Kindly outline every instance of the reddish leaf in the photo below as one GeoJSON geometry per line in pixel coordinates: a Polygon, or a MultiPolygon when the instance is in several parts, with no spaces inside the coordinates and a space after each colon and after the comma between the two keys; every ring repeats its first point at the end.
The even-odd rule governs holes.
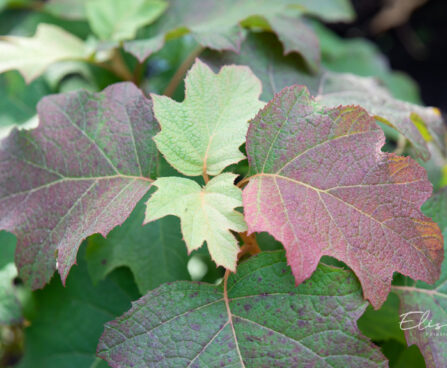
{"type": "Polygon", "coordinates": [[[364,110],[358,107],[323,108],[314,101],[305,87],[295,86],[283,89],[257,116],[251,123],[247,139],[247,151],[253,176],[243,194],[245,216],[250,232],[267,231],[284,244],[297,284],[311,276],[323,254],[332,256],[347,263],[359,277],[366,297],[377,308],[384,302],[389,292],[393,272],[397,271],[416,279],[433,282],[438,278],[443,257],[442,236],[438,226],[420,212],[420,207],[431,194],[431,186],[423,169],[411,158],[380,152],[385,139],[381,130],[364,110]]]}
{"type": "Polygon", "coordinates": [[[158,131],[158,126],[153,118],[151,102],[132,84],[124,83],[109,87],[101,93],[94,94],[84,91],[44,98],[38,105],[40,124],[37,129],[30,131],[15,131],[0,145],[0,229],[5,229],[17,235],[16,261],[20,275],[32,288],[42,288],[51,277],[56,267],[64,280],[75,261],[78,248],[84,238],[98,232],[105,236],[115,226],[122,223],[151,185],[150,175],[154,170],[157,153],[152,138],[158,131]]]}

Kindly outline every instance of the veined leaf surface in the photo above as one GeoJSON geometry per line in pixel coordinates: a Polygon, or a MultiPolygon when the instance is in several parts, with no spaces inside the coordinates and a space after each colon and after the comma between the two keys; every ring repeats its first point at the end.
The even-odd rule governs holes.
{"type": "Polygon", "coordinates": [[[109,87],[101,93],[95,94],[84,91],[46,97],[38,105],[40,123],[37,129],[29,131],[14,131],[0,143],[0,228],[13,232],[17,237],[16,262],[21,277],[33,288],[42,288],[57,268],[64,281],[75,261],[78,247],[83,239],[97,232],[105,236],[114,227],[122,223],[149,188],[152,182],[150,178],[155,168],[157,153],[152,138],[159,129],[152,115],[152,103],[131,83],[122,83],[109,87]]]}
{"type": "Polygon", "coordinates": [[[366,111],[358,107],[343,106],[332,109],[324,108],[311,98],[307,89],[301,85],[284,88],[251,122],[247,138],[247,151],[252,175],[243,195],[245,218],[250,232],[267,231],[283,244],[297,284],[309,278],[323,255],[333,256],[349,265],[359,278],[366,298],[377,308],[385,301],[390,290],[393,273],[397,271],[416,279],[432,283],[439,277],[443,253],[443,239],[437,224],[422,214],[419,208],[431,194],[432,189],[424,169],[410,158],[381,152],[385,139],[383,133],[366,111]]]}
{"type": "Polygon", "coordinates": [[[203,283],[179,282],[164,285],[135,302],[131,310],[116,320],[107,324],[98,347],[98,355],[103,358],[114,368],[129,366],[136,368],[167,367],[231,367],[236,368],[307,367],[360,367],[364,368],[387,367],[387,363],[380,350],[359,333],[356,321],[364,311],[366,303],[361,296],[361,288],[351,272],[323,265],[319,267],[310,280],[296,288],[282,250],[270,253],[263,253],[239,265],[236,275],[231,275],[222,287],[203,283]]]}

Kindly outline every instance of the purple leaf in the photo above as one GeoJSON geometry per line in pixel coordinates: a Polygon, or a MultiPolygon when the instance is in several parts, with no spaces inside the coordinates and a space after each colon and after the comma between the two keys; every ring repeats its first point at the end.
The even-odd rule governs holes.
{"type": "Polygon", "coordinates": [[[38,105],[40,126],[33,131],[15,131],[0,145],[0,228],[13,232],[17,237],[16,262],[21,278],[34,289],[43,287],[57,268],[64,282],[76,258],[77,250],[82,240],[93,233],[100,233],[104,236],[117,225],[122,224],[137,203],[150,187],[157,157],[157,150],[151,138],[160,130],[152,115],[152,104],[133,84],[124,83],[111,86],[97,95],[83,91],[46,97],[38,105]]]}

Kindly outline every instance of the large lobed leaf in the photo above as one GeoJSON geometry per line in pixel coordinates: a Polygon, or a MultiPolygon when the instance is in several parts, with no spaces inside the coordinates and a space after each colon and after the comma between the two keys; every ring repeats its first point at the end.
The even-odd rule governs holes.
{"type": "Polygon", "coordinates": [[[23,76],[28,83],[44,72],[48,66],[58,61],[86,59],[88,56],[88,50],[84,42],[75,36],[56,26],[42,23],[38,27],[33,37],[8,36],[0,36],[0,73],[5,71],[17,69],[23,76]]]}
{"type": "Polygon", "coordinates": [[[231,275],[223,287],[203,283],[179,282],[164,285],[135,302],[131,310],[113,322],[107,323],[98,347],[98,355],[106,360],[113,368],[124,367],[144,368],[155,367],[318,367],[386,367],[387,363],[377,347],[371,344],[357,329],[356,322],[366,307],[366,302],[362,300],[360,287],[352,272],[321,265],[309,281],[296,288],[282,251],[259,254],[238,266],[237,275],[231,275]]]}
{"type": "Polygon", "coordinates": [[[210,68],[198,59],[189,72],[185,80],[186,96],[182,103],[177,102],[165,96],[152,95],[154,106],[154,113],[161,126],[161,131],[155,138],[157,147],[171,165],[184,174],[194,176],[205,174],[216,175],[229,165],[237,162],[245,157],[238,149],[245,141],[245,137],[248,127],[248,120],[253,117],[263,104],[258,99],[261,92],[261,85],[258,79],[254,76],[249,68],[241,66],[224,66],[218,74],[214,74],[210,68]]]}
{"type": "MultiPolygon", "coordinates": [[[[318,74],[309,74],[302,62],[291,55],[284,57],[282,47],[272,35],[264,34],[251,34],[242,46],[239,55],[232,52],[217,53],[209,51],[202,55],[203,59],[215,69],[227,64],[241,64],[249,66],[257,77],[261,80],[263,87],[262,100],[267,101],[285,87],[294,84],[306,85],[313,95],[317,96],[321,103],[328,107],[335,107],[341,104],[345,105],[356,104],[360,105],[379,120],[393,127],[408,139],[415,149],[415,154],[424,159],[430,157],[429,145],[431,141],[440,148],[441,152],[445,152],[445,139],[446,131],[441,117],[437,109],[430,107],[423,107],[413,104],[400,101],[392,96],[388,92],[377,80],[348,74],[329,72],[321,68],[318,74]]],[[[397,77],[389,72],[382,66],[379,74],[390,83],[397,77]]],[[[374,65],[366,71],[358,69],[357,72],[370,73],[375,69],[374,65]]],[[[340,61],[346,69],[346,57],[340,61]]],[[[349,57],[354,60],[358,60],[358,55],[349,57]]]]}
{"type": "Polygon", "coordinates": [[[0,143],[0,228],[13,232],[18,238],[16,261],[20,275],[32,288],[41,288],[49,280],[56,268],[65,281],[71,266],[75,263],[78,246],[85,237],[98,232],[105,236],[113,228],[123,222],[151,185],[150,177],[155,167],[157,151],[151,139],[159,129],[152,115],[152,103],[130,82],[111,86],[101,93],[95,94],[84,91],[46,97],[38,105],[40,124],[37,129],[30,131],[15,131],[0,143]]]}
{"type": "Polygon", "coordinates": [[[206,241],[211,256],[217,265],[235,271],[239,247],[236,239],[229,230],[240,232],[247,230],[243,215],[234,209],[242,206],[242,191],[233,184],[237,175],[230,173],[224,173],[213,178],[203,187],[190,179],[175,177],[158,178],[153,184],[160,189],[148,200],[145,222],[150,222],[168,215],[174,215],[180,217],[182,233],[189,252],[199,248],[206,241]]]}
{"type": "Polygon", "coordinates": [[[314,70],[318,68],[320,60],[318,40],[314,33],[304,22],[302,18],[302,14],[311,14],[330,21],[352,20],[353,12],[348,0],[320,0],[318,4],[305,0],[278,0],[273,2],[269,0],[191,0],[186,2],[182,0],[171,0],[166,12],[150,29],[150,36],[145,39],[126,42],[124,47],[141,61],[162,47],[166,39],[177,37],[189,32],[202,45],[213,49],[239,51],[240,46],[246,35],[246,31],[242,28],[241,24],[250,27],[267,29],[275,31],[286,46],[286,52],[295,51],[301,53],[310,67],[314,70]]]}
{"type": "Polygon", "coordinates": [[[251,33],[242,45],[239,53],[229,52],[218,52],[210,50],[206,50],[200,57],[216,71],[224,65],[232,64],[249,66],[252,71],[262,81],[262,88],[261,101],[268,101],[272,99],[274,95],[287,86],[297,83],[307,86],[313,95],[317,95],[320,80],[323,73],[321,70],[315,74],[310,74],[301,59],[293,55],[284,56],[284,48],[274,35],[266,33],[251,33]]]}
{"type": "MultiPolygon", "coordinates": [[[[413,286],[393,287],[393,291],[398,295],[401,301],[400,309],[402,325],[401,325],[404,330],[408,345],[417,344],[425,359],[427,368],[435,368],[447,366],[447,353],[446,349],[447,343],[447,264],[444,260],[439,280],[433,285],[428,285],[422,282],[417,282],[413,286]],[[421,322],[421,326],[417,327],[419,322],[421,322]],[[423,313],[427,313],[425,317],[423,313]]],[[[447,189],[443,189],[428,200],[422,208],[425,214],[432,217],[441,227],[445,237],[447,234],[447,189]]]]}
{"type": "Polygon", "coordinates": [[[297,283],[301,283],[311,275],[323,255],[333,256],[349,265],[359,278],[366,298],[377,308],[386,300],[394,271],[398,271],[413,278],[432,283],[439,277],[443,253],[442,236],[438,226],[420,212],[420,207],[430,195],[432,189],[423,168],[410,158],[381,152],[385,139],[381,130],[364,110],[358,107],[324,108],[314,101],[305,87],[293,86],[284,89],[263,109],[251,123],[247,137],[247,151],[252,175],[243,195],[245,218],[250,232],[266,231],[283,243],[297,283]]]}

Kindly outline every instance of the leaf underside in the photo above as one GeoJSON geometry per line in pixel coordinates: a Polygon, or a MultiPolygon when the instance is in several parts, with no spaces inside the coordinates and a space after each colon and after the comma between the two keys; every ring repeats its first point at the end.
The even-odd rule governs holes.
{"type": "Polygon", "coordinates": [[[394,127],[409,140],[414,147],[417,155],[426,161],[430,156],[429,149],[427,145],[427,141],[434,140],[441,150],[445,152],[445,144],[442,138],[445,133],[445,127],[441,116],[436,109],[429,107],[423,107],[413,104],[395,99],[390,94],[384,87],[379,84],[377,80],[370,78],[359,77],[349,74],[326,73],[321,82],[319,90],[320,94],[317,98],[323,106],[332,107],[336,107],[347,103],[358,105],[367,110],[369,114],[377,116],[378,120],[384,121],[394,127]],[[426,137],[423,136],[414,121],[421,121],[427,132],[426,137]]]}
{"type": "Polygon", "coordinates": [[[358,107],[343,106],[333,109],[324,108],[314,101],[305,87],[294,86],[283,89],[251,122],[247,138],[247,151],[252,177],[243,192],[245,218],[250,232],[267,231],[283,244],[297,284],[311,276],[323,254],[332,256],[346,263],[358,276],[366,297],[376,309],[386,300],[394,271],[400,272],[413,278],[429,282],[437,280],[443,258],[443,239],[438,226],[420,212],[420,207],[430,195],[432,190],[424,169],[409,157],[402,157],[380,151],[385,139],[381,130],[364,110],[358,107]]]}
{"type": "Polygon", "coordinates": [[[112,229],[123,222],[151,185],[150,177],[155,169],[157,154],[152,138],[159,129],[153,118],[150,101],[131,83],[123,83],[109,87],[101,93],[95,94],[84,91],[46,97],[38,105],[40,125],[33,131],[13,131],[9,137],[3,140],[0,149],[0,228],[13,232],[17,237],[16,262],[22,279],[34,289],[43,287],[57,268],[64,281],[71,267],[75,263],[77,250],[82,240],[91,234],[100,233],[104,236],[112,229]]]}
{"type": "Polygon", "coordinates": [[[0,37],[0,73],[9,70],[17,69],[23,76],[26,81],[30,82],[45,71],[48,66],[58,61],[84,59],[88,56],[85,45],[82,40],[67,32],[63,29],[54,25],[41,23],[38,27],[33,37],[10,36],[4,36],[0,37]]]}

